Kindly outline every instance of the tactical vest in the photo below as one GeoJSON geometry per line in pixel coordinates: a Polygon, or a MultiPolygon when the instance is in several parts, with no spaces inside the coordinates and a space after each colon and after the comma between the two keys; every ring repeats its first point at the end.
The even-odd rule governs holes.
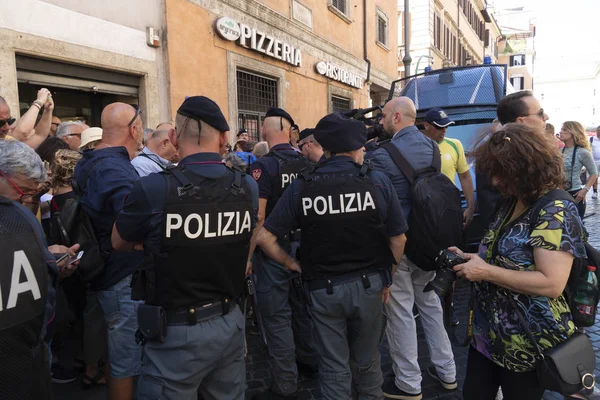
{"type": "Polygon", "coordinates": [[[30,212],[21,208],[4,198],[0,197],[0,243],[2,243],[2,256],[0,262],[0,400],[35,400],[51,398],[50,375],[47,347],[43,341],[48,281],[48,268],[42,246],[42,240],[24,214],[30,212]]]}
{"type": "Polygon", "coordinates": [[[342,275],[363,270],[392,267],[393,259],[385,227],[380,216],[375,187],[368,176],[368,163],[361,167],[357,165],[345,171],[320,173],[318,169],[315,173],[301,175],[304,181],[300,192],[301,204],[300,223],[301,233],[300,261],[306,279],[324,278],[342,275]]]}
{"type": "Polygon", "coordinates": [[[265,215],[265,219],[269,216],[272,211],[283,194],[286,188],[298,177],[300,172],[306,169],[310,170],[314,169],[309,160],[305,158],[302,154],[298,153],[294,155],[289,155],[277,150],[273,150],[264,157],[274,157],[277,161],[279,165],[279,173],[271,178],[271,185],[272,191],[271,195],[267,200],[265,215]]]}
{"type": "Polygon", "coordinates": [[[168,310],[174,310],[201,305],[226,298],[236,299],[243,294],[245,270],[252,230],[252,197],[248,183],[243,179],[243,173],[237,170],[231,170],[222,178],[207,178],[180,167],[174,167],[167,170],[164,174],[168,184],[167,200],[164,208],[164,221],[162,228],[160,252],[153,254],[152,265],[147,266],[147,277],[155,283],[151,295],[146,298],[146,304],[159,305],[168,310]]]}

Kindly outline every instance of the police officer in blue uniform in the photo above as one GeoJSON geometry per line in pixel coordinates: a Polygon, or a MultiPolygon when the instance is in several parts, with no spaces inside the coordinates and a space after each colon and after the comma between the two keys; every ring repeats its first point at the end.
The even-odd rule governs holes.
{"type": "MultiPolygon", "coordinates": [[[[253,270],[256,275],[256,297],[259,315],[261,319],[273,370],[273,379],[270,390],[255,397],[259,399],[293,399],[297,390],[298,370],[307,374],[316,376],[317,364],[317,353],[314,347],[314,338],[308,314],[295,293],[291,282],[294,276],[280,264],[266,256],[259,250],[254,257],[255,263],[253,270]]],[[[279,108],[271,108],[266,114],[262,128],[263,139],[268,142],[270,152],[259,159],[249,167],[249,172],[259,185],[259,208],[256,234],[264,221],[270,214],[284,192],[301,171],[312,167],[311,163],[289,144],[293,119],[287,112],[279,108]]],[[[280,245],[291,254],[295,254],[298,240],[298,233],[289,231],[280,238],[280,245]]]]}
{"type": "Polygon", "coordinates": [[[393,265],[403,254],[407,225],[391,182],[383,173],[371,171],[368,164],[362,164],[367,133],[363,123],[338,114],[332,114],[322,118],[315,129],[315,137],[324,149],[327,160],[312,173],[303,173],[286,191],[258,234],[258,243],[268,256],[289,270],[301,273],[305,281],[306,297],[320,344],[320,383],[323,399],[351,399],[352,383],[360,399],[383,399],[381,386],[383,382],[378,348],[382,330],[382,302],[388,299],[393,265]],[[281,248],[277,240],[291,230],[301,228],[300,265],[281,248]]]}
{"type": "Polygon", "coordinates": [[[325,157],[322,146],[318,143],[314,137],[314,129],[310,128],[306,128],[300,132],[298,144],[298,148],[304,156],[316,165],[325,161],[325,157]]]}
{"type": "Polygon", "coordinates": [[[245,390],[244,331],[245,319],[239,305],[245,286],[245,270],[250,241],[255,224],[258,205],[258,191],[255,181],[241,171],[228,169],[221,160],[228,140],[229,127],[218,105],[204,96],[194,96],[186,99],[177,112],[176,129],[169,134],[170,141],[179,151],[180,165],[140,179],[134,187],[115,223],[112,236],[113,247],[119,251],[143,246],[146,256],[145,270],[135,280],[144,282],[145,302],[138,310],[139,338],[144,342],[142,370],[138,385],[138,399],[195,399],[198,391],[207,399],[243,399],[245,390]]]}

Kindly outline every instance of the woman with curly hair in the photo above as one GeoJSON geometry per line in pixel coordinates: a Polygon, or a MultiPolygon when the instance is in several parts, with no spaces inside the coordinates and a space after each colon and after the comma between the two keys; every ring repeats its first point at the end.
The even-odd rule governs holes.
{"type": "Polygon", "coordinates": [[[598,171],[592,155],[590,142],[583,125],[575,121],[567,121],[562,126],[560,133],[560,138],[565,145],[562,151],[564,162],[564,170],[566,175],[567,181],[565,188],[576,200],[580,217],[583,218],[586,208],[586,196],[598,177],[598,171]],[[581,176],[582,166],[586,168],[588,177],[587,181],[584,186],[581,176]]]}
{"type": "Polygon", "coordinates": [[[541,399],[545,390],[540,387],[536,374],[537,352],[519,321],[515,308],[520,310],[540,347],[546,349],[566,341],[575,331],[569,306],[563,294],[574,258],[585,256],[583,227],[575,202],[556,200],[543,205],[538,215],[533,215],[534,203],[551,190],[564,188],[563,161],[553,139],[540,128],[534,128],[521,124],[511,123],[505,125],[475,151],[477,171],[491,177],[491,182],[507,199],[500,204],[487,233],[480,245],[478,254],[465,254],[456,248],[450,248],[469,261],[454,268],[458,276],[473,282],[474,308],[473,338],[469,352],[463,396],[465,400],[493,400],[500,386],[506,400],[524,399],[529,400],[541,399]]]}

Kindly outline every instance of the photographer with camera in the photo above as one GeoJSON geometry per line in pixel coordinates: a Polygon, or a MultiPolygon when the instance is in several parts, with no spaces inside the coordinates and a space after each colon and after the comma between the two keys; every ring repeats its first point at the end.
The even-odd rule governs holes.
{"type": "MultiPolygon", "coordinates": [[[[469,352],[463,395],[465,400],[493,400],[500,386],[506,400],[533,400],[542,398],[544,391],[535,370],[539,354],[568,340],[575,330],[569,306],[563,292],[575,257],[586,257],[583,237],[584,231],[575,203],[570,200],[554,200],[543,196],[555,189],[562,188],[564,181],[563,162],[554,142],[541,128],[514,123],[508,123],[475,151],[477,171],[491,177],[491,182],[507,199],[497,207],[489,231],[480,244],[479,254],[465,254],[456,248],[449,248],[467,261],[454,266],[457,275],[474,283],[474,309],[473,338],[469,352]]],[[[566,360],[560,368],[571,367],[566,360]]]]}

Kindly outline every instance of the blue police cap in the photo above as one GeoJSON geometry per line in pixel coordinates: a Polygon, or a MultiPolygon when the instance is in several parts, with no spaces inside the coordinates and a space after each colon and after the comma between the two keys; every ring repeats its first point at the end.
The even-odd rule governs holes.
{"type": "Polygon", "coordinates": [[[310,136],[314,134],[314,129],[310,128],[305,128],[307,129],[302,130],[299,135],[299,141],[303,140],[310,136]]]}
{"type": "Polygon", "coordinates": [[[187,97],[178,110],[177,113],[183,116],[197,120],[201,120],[221,132],[228,131],[230,130],[229,126],[218,105],[212,100],[204,96],[190,96],[192,97],[187,97]]]}
{"type": "Polygon", "coordinates": [[[436,107],[429,110],[426,114],[423,121],[432,124],[440,128],[444,128],[450,125],[455,124],[442,109],[436,107]]]}
{"type": "Polygon", "coordinates": [[[359,121],[342,115],[338,113],[334,113],[326,116],[320,120],[315,128],[314,134],[315,138],[324,149],[334,153],[340,153],[353,151],[362,148],[365,144],[367,140],[367,130],[365,124],[359,121]]]}
{"type": "Polygon", "coordinates": [[[292,126],[295,124],[293,118],[284,110],[280,108],[275,107],[271,107],[267,112],[265,115],[265,118],[270,117],[281,117],[289,121],[292,126]]]}

